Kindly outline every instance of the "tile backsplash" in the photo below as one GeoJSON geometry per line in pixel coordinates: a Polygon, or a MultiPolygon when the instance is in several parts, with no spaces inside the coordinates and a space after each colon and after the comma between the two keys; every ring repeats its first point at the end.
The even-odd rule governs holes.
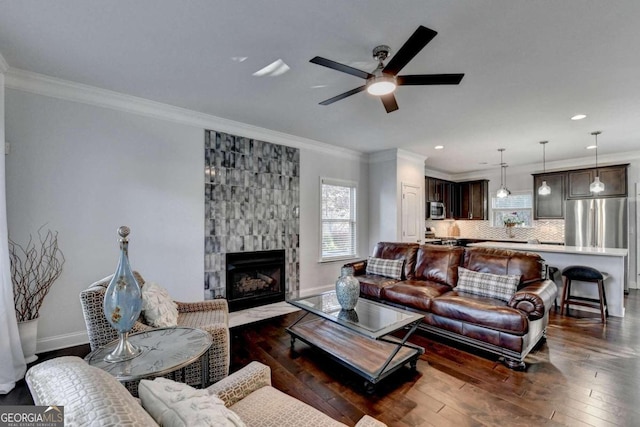
{"type": "Polygon", "coordinates": [[[459,229],[459,237],[466,238],[524,241],[533,239],[537,239],[542,242],[564,243],[564,220],[544,220],[534,221],[533,227],[513,227],[514,238],[509,238],[505,227],[492,227],[489,221],[467,220],[425,220],[425,227],[435,227],[437,237],[442,237],[455,235],[456,227],[459,229]]]}

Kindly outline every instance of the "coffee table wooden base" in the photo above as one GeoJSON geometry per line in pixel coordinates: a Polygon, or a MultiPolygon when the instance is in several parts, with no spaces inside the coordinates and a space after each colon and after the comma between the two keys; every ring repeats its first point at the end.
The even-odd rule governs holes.
{"type": "Polygon", "coordinates": [[[318,318],[302,323],[296,323],[286,330],[291,336],[291,346],[293,351],[296,337],[311,346],[319,349],[338,362],[364,378],[367,391],[372,392],[376,383],[408,363],[414,370],[419,356],[425,352],[423,348],[407,344],[406,340],[415,330],[415,325],[411,325],[403,341],[390,339],[378,340],[372,339],[359,334],[328,320],[318,318]]]}

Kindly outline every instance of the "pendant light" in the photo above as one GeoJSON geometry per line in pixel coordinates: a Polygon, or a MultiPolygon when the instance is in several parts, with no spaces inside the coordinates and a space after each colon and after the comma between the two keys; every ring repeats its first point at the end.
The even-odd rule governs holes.
{"type": "Polygon", "coordinates": [[[605,184],[601,182],[599,177],[598,162],[598,135],[602,133],[601,131],[595,131],[590,134],[595,136],[595,141],[596,163],[596,175],[594,181],[590,185],[590,191],[594,193],[599,193],[605,190],[605,184]]]}
{"type": "Polygon", "coordinates": [[[506,188],[506,169],[507,165],[503,161],[503,152],[506,150],[503,148],[497,149],[500,153],[501,162],[500,160],[501,174],[501,185],[499,189],[496,194],[496,197],[500,198],[504,198],[510,195],[511,192],[506,188]]]}
{"type": "MultiPolygon", "coordinates": [[[[538,194],[541,195],[549,195],[551,192],[551,188],[547,185],[546,180],[543,180],[542,184],[538,189],[538,194]]],[[[541,141],[540,143],[543,147],[543,173],[546,173],[546,156],[545,147],[548,142],[549,141],[541,141]]]]}

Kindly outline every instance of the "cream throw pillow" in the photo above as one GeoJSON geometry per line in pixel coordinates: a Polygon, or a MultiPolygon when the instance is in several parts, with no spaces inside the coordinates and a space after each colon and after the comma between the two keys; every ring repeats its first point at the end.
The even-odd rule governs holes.
{"type": "Polygon", "coordinates": [[[146,322],[150,325],[156,327],[173,327],[177,326],[178,314],[177,305],[172,299],[166,290],[154,282],[145,282],[142,288],[142,309],[146,322]]]}
{"type": "Polygon", "coordinates": [[[235,412],[225,407],[224,402],[214,395],[210,395],[206,389],[201,390],[193,388],[186,384],[176,382],[160,377],[153,380],[140,380],[138,392],[144,408],[155,420],[160,425],[166,427],[196,427],[205,426],[228,427],[246,427],[244,423],[235,412]]]}

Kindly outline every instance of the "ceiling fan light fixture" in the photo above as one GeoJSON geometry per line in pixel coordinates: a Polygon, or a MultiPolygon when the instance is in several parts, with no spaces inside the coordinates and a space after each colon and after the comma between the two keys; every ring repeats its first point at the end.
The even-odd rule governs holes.
{"type": "Polygon", "coordinates": [[[369,82],[367,85],[367,92],[372,95],[381,96],[389,94],[394,92],[397,86],[396,83],[395,78],[391,76],[381,75],[382,76],[377,76],[369,80],[369,82]]]}

